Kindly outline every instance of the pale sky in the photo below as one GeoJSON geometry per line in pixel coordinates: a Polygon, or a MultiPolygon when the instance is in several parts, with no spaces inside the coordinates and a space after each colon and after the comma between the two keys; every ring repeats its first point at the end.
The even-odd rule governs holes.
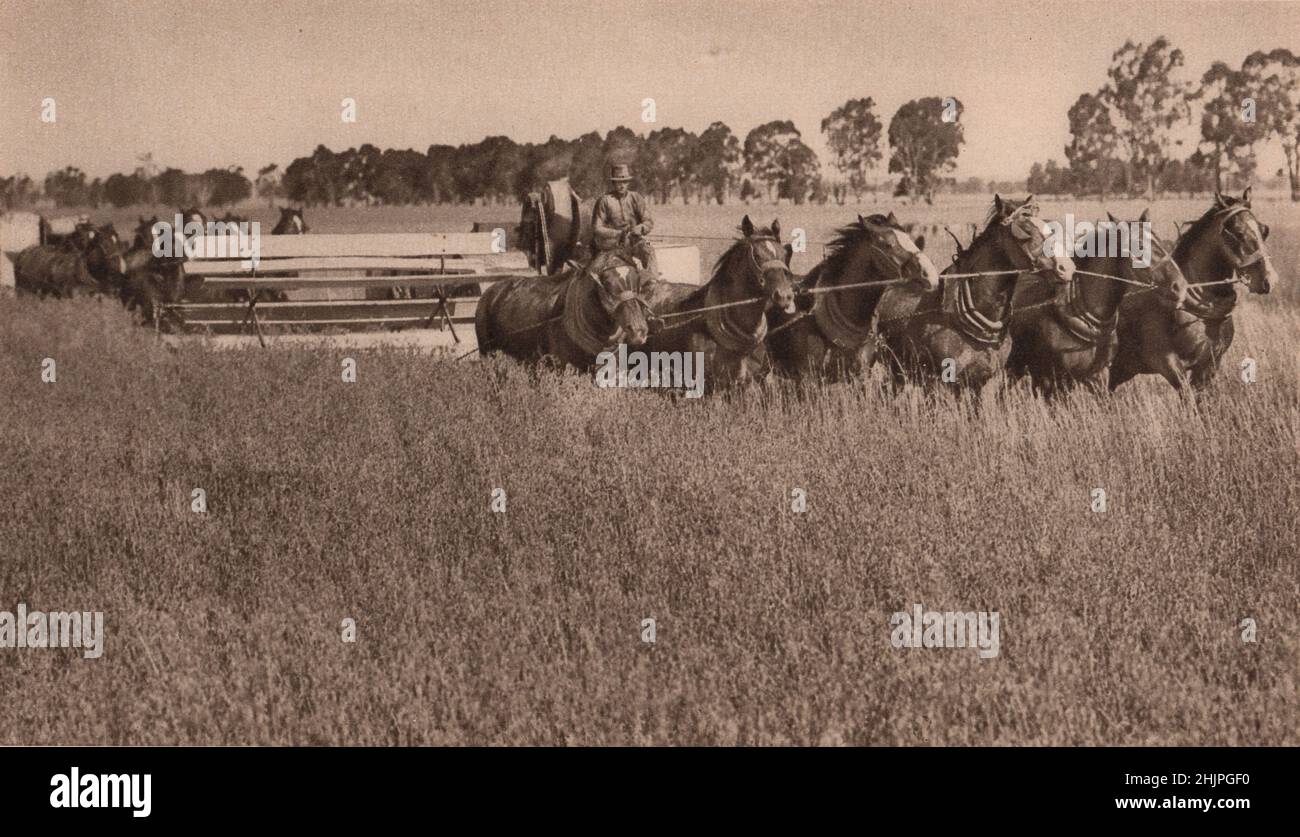
{"type": "MultiPolygon", "coordinates": [[[[1196,80],[1214,59],[1237,66],[1249,52],[1282,46],[1300,54],[1300,2],[1066,2],[1062,0],[950,2],[763,2],[748,0],[561,2],[550,0],[447,2],[276,2],[0,0],[0,173],[26,172],[39,181],[50,170],[71,163],[95,177],[133,169],[140,153],[152,150],[156,162],[192,171],[238,163],[251,175],[268,162],[284,165],[323,142],[336,151],[365,143],[423,151],[433,142],[461,144],[496,133],[531,142],[627,125],[642,135],[655,127],[684,127],[698,133],[714,120],[724,120],[739,137],[770,119],[791,119],[828,165],[819,133],[820,120],[849,97],[872,96],[884,125],[903,102],[925,95],[956,96],[964,103],[965,142],[955,175],[1021,179],[1034,161],[1064,160],[1068,109],[1078,95],[1101,87],[1112,54],[1128,38],[1146,43],[1162,33],[1187,54],[1186,77],[1196,80]],[[358,122],[340,122],[341,98],[357,99],[358,122]],[[57,124],[40,122],[41,100],[56,99],[57,124]],[[657,124],[640,122],[644,98],[655,99],[657,124]]],[[[1272,177],[1281,154],[1270,148],[1261,155],[1260,175],[1272,177]]]]}

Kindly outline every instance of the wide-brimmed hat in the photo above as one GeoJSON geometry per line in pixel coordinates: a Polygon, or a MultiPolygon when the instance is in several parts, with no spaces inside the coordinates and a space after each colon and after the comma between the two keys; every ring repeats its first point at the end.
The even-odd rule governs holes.
{"type": "Polygon", "coordinates": [[[629,165],[625,164],[614,164],[610,167],[609,180],[615,182],[621,182],[630,181],[633,179],[629,165]]]}

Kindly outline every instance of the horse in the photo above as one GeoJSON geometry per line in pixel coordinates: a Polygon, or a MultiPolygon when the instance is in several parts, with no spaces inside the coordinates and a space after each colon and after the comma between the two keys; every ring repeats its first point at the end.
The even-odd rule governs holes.
{"type": "Polygon", "coordinates": [[[583,200],[571,186],[568,177],[548,182],[538,192],[529,192],[523,203],[518,231],[519,243],[528,256],[530,265],[549,273],[559,273],[568,262],[585,263],[590,255],[593,230],[592,214],[595,201],[591,199],[583,200]]]}
{"type": "Polygon", "coordinates": [[[1128,297],[1119,307],[1118,354],[1110,369],[1109,386],[1110,391],[1139,374],[1159,374],[1180,393],[1189,382],[1194,392],[1200,392],[1210,383],[1233,339],[1235,327],[1231,317],[1238,298],[1232,283],[1243,282],[1251,293],[1266,294],[1280,280],[1265,246],[1270,228],[1258,221],[1251,210],[1249,187],[1239,200],[1216,192],[1214,204],[1179,237],[1173,256],[1189,283],[1186,300],[1174,307],[1150,295],[1128,297]]]}
{"type": "Polygon", "coordinates": [[[938,287],[938,270],[923,252],[925,236],[914,241],[892,212],[887,216],[876,214],[839,229],[829,245],[830,255],[797,282],[797,295],[801,300],[815,297],[810,309],[793,316],[778,310],[768,313],[767,352],[775,372],[782,377],[794,379],[812,378],[828,382],[842,382],[865,374],[876,358],[872,321],[877,306],[888,284],[910,282],[925,291],[938,287]]]}
{"type": "Polygon", "coordinates": [[[725,390],[767,374],[768,361],[763,343],[767,332],[767,308],[773,306],[792,314],[795,309],[792,275],[788,265],[793,251],[780,243],[780,224],[776,219],[768,228],[756,228],[747,214],[739,227],[742,234],[715,263],[709,281],[702,286],[678,283],[659,283],[651,295],[652,329],[644,347],[647,352],[703,352],[705,390],[711,392],[725,390]],[[653,327],[656,321],[664,323],[657,333],[653,327]]]}
{"type": "Polygon", "coordinates": [[[981,233],[954,257],[954,263],[942,272],[938,290],[924,291],[910,285],[895,285],[886,290],[877,307],[877,334],[886,356],[893,386],[897,389],[910,376],[928,385],[940,381],[978,392],[1004,365],[1009,350],[1004,344],[1005,324],[1017,275],[1022,272],[1045,273],[1063,285],[1073,279],[1074,265],[1068,256],[1051,255],[1045,245],[1050,233],[1037,218],[1037,208],[1030,196],[1020,203],[996,195],[981,233]]]}
{"type": "Polygon", "coordinates": [[[534,363],[547,359],[585,371],[594,365],[599,354],[623,342],[637,348],[645,342],[648,330],[642,270],[632,259],[611,259],[598,276],[572,267],[555,277],[518,277],[494,283],[481,295],[475,315],[475,329],[480,356],[498,350],[519,360],[534,363]]]}
{"type": "MultiPolygon", "coordinates": [[[[1098,395],[1105,390],[1105,377],[1119,347],[1116,331],[1121,301],[1132,295],[1159,291],[1176,305],[1186,296],[1187,284],[1171,252],[1153,232],[1145,232],[1151,249],[1146,266],[1134,264],[1130,247],[1119,253],[1076,257],[1076,274],[1070,285],[1053,287],[1027,276],[1017,284],[1009,326],[1011,349],[1006,368],[1013,382],[1028,376],[1035,391],[1049,398],[1080,384],[1098,395]]],[[[1132,228],[1108,213],[1110,225],[1100,222],[1094,226],[1098,232],[1132,228]]],[[[1144,209],[1137,222],[1143,230],[1149,230],[1149,212],[1144,209]]]]}
{"type": "Polygon", "coordinates": [[[15,284],[17,289],[42,297],[69,298],[76,296],[109,293],[116,290],[126,271],[120,240],[111,224],[98,228],[91,228],[77,238],[86,242],[84,249],[79,250],[68,241],[57,244],[33,245],[19,252],[15,259],[15,284]]]}
{"type": "Polygon", "coordinates": [[[280,217],[271,232],[272,235],[307,234],[310,230],[305,221],[302,210],[297,208],[279,207],[280,217]]]}
{"type": "Polygon", "coordinates": [[[139,311],[144,321],[165,332],[171,332],[171,320],[165,314],[167,305],[174,304],[194,295],[203,280],[196,278],[187,278],[182,271],[183,254],[166,257],[156,256],[153,251],[154,227],[160,220],[155,216],[149,219],[139,215],[131,247],[125,255],[126,274],[120,289],[120,299],[127,311],[139,311]]]}

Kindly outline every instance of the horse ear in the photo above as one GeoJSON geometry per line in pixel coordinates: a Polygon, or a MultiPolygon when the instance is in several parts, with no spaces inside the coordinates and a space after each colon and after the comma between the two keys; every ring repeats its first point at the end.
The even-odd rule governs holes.
{"type": "Polygon", "coordinates": [[[747,238],[752,236],[754,228],[753,223],[748,215],[745,215],[742,220],[741,229],[743,235],[747,238]]]}
{"type": "Polygon", "coordinates": [[[900,223],[892,209],[887,217],[887,221],[889,225],[895,227],[900,226],[900,223]]]}
{"type": "Polygon", "coordinates": [[[1241,204],[1242,203],[1248,208],[1250,208],[1252,187],[1248,186],[1243,193],[1241,200],[1241,204]]]}
{"type": "Polygon", "coordinates": [[[865,229],[867,226],[867,222],[863,215],[857,213],[857,219],[860,226],[865,229]]]}
{"type": "Polygon", "coordinates": [[[1138,223],[1145,223],[1149,221],[1150,212],[1149,207],[1144,209],[1138,219],[1138,223]]]}
{"type": "Polygon", "coordinates": [[[1004,201],[999,193],[995,193],[994,203],[995,207],[996,215],[1001,216],[1005,213],[1006,205],[1004,201]]]}
{"type": "Polygon", "coordinates": [[[771,226],[772,234],[779,242],[780,238],[780,224],[779,219],[774,219],[771,226]]]}
{"type": "Polygon", "coordinates": [[[1107,216],[1109,220],[1112,224],[1120,224],[1119,220],[1113,215],[1113,213],[1108,210],[1107,212],[1107,216]]]}
{"type": "Polygon", "coordinates": [[[1026,205],[1031,204],[1034,198],[1034,194],[1029,194],[1023,202],[1022,206],[1026,205]]]}
{"type": "Polygon", "coordinates": [[[921,235],[914,240],[915,245],[917,246],[918,250],[924,251],[926,242],[926,235],[921,235]]]}
{"type": "Polygon", "coordinates": [[[793,247],[791,243],[786,243],[783,248],[784,256],[784,261],[788,269],[792,259],[793,251],[793,247]]]}

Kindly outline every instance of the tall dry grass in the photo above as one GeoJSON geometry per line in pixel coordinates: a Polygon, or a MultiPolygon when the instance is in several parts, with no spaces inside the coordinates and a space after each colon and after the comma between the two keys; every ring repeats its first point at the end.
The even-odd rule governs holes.
{"type": "Polygon", "coordinates": [[[0,608],[105,610],[105,656],[90,661],[71,651],[0,649],[0,700],[8,711],[0,743],[423,743],[1298,744],[1298,436],[1300,319],[1294,308],[1248,305],[1217,388],[1196,411],[1152,380],[1107,397],[1046,405],[1019,389],[975,403],[908,392],[894,400],[871,386],[831,388],[803,402],[774,389],[731,400],[677,401],[650,393],[598,390],[579,376],[533,375],[506,361],[454,364],[394,351],[358,353],[358,382],[341,382],[339,350],[211,351],[197,344],[167,349],[109,305],[0,301],[0,497],[0,608]],[[890,647],[888,615],[917,603],[939,610],[998,610],[1002,653],[983,661],[971,649],[901,650],[890,647]],[[1244,356],[1259,360],[1259,381],[1245,385],[1233,373],[1244,356]],[[207,490],[208,514],[188,510],[193,487],[207,490]],[[43,357],[57,360],[58,383],[39,381],[43,357]],[[489,511],[491,490],[507,491],[506,514],[489,511]],[[640,641],[644,617],[657,619],[657,643],[640,641]],[[1106,489],[1109,511],[1090,511],[1092,489],[1106,489]],[[793,487],[807,490],[807,513],[791,512],[793,487]],[[342,643],[340,621],[356,619],[358,641],[342,643]],[[1257,622],[1258,642],[1242,642],[1242,619],[1257,622]]]}

